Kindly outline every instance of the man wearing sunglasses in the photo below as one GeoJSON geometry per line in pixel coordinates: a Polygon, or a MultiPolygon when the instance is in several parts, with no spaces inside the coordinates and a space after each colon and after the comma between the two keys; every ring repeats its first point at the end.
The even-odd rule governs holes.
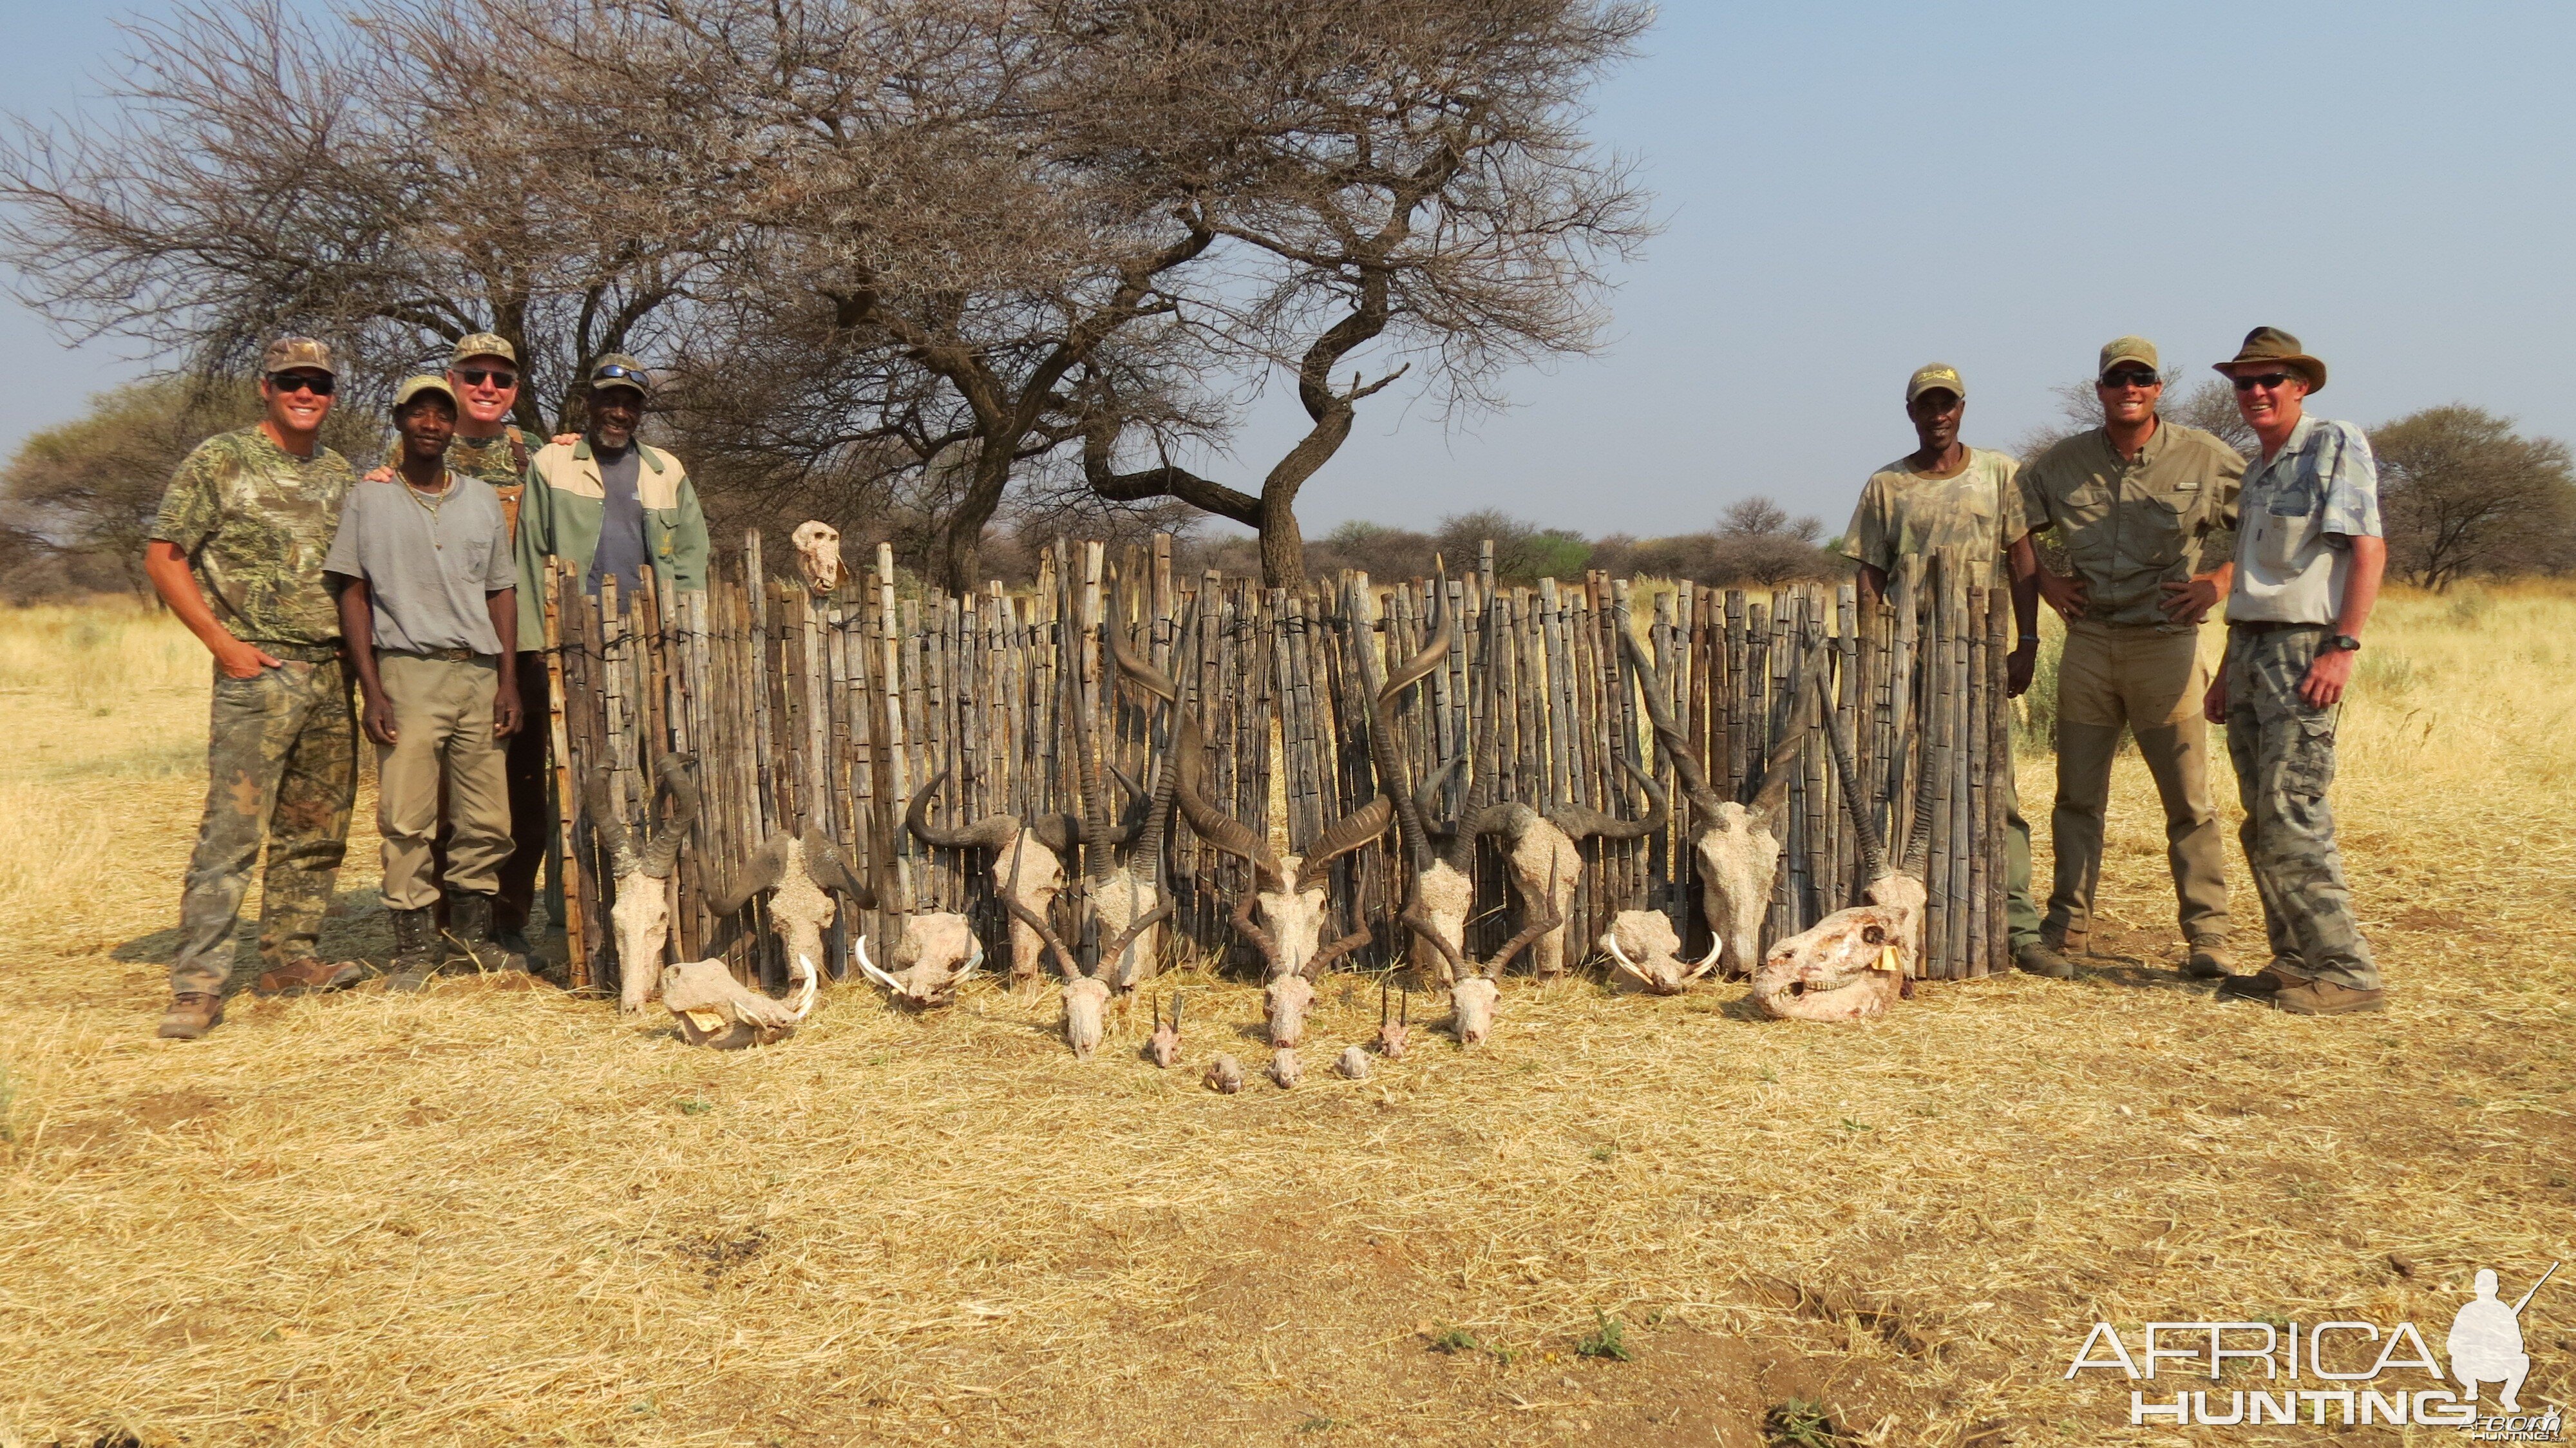
{"type": "Polygon", "coordinates": [[[2336,718],[2385,569],[2386,547],[2380,524],[2375,458],[2361,428],[2304,414],[2304,399],[2325,386],[2326,366],[2277,327],[2249,332],[2237,356],[2215,368],[2233,381],[2241,414],[2262,443],[2262,455],[2244,481],[2225,659],[2205,698],[2206,718],[2224,723],[2245,817],[2240,836],[2264,909],[2272,960],[2259,974],[2223,983],[2220,998],[2267,1001],[2277,1009],[2308,1016],[2384,1010],[2382,980],[2350,904],[2326,794],[2334,776],[2336,718]]]}
{"type": "Polygon", "coordinates": [[[346,460],[318,439],[337,385],[332,349],[316,339],[290,336],[265,349],[259,389],[265,412],[261,423],[206,439],[181,463],[165,493],[146,551],[145,570],[166,605],[208,648],[216,664],[210,718],[209,791],[184,886],[178,948],[171,970],[173,997],[157,1031],[164,1038],[197,1039],[220,1023],[239,909],[266,836],[259,949],[265,969],[254,984],[261,996],[335,990],[357,978],[356,963],[324,962],[315,949],[343,857],[357,773],[356,739],[338,614],[322,570],[355,475],[346,460]]]}
{"type": "MultiPolygon", "coordinates": [[[[2016,697],[2028,687],[2035,661],[2038,598],[2031,580],[2007,573],[2008,548],[2026,534],[2015,459],[2006,454],[1966,446],[1959,437],[1965,406],[1965,386],[1955,368],[1935,362],[1913,372],[1905,392],[1906,411],[1919,447],[1870,476],[1846,533],[1842,551],[1860,565],[1858,587],[1865,603],[1888,595],[1900,558],[1915,553],[1934,565],[1927,580],[1948,572],[1965,587],[2010,586],[2020,642],[2008,661],[2008,692],[2016,697]]],[[[2016,963],[2028,964],[2044,948],[2032,895],[2029,836],[2008,759],[2000,772],[2005,790],[2007,936],[2016,963]]],[[[1927,613],[1932,599],[1896,597],[1896,605],[1927,613]]]]}
{"type": "Polygon", "coordinates": [[[2018,476],[2032,527],[2053,527],[2076,572],[2071,580],[2042,569],[2029,538],[2014,544],[2013,563],[2066,622],[2067,638],[2058,673],[2057,790],[2053,814],[2054,884],[2042,930],[2049,947],[2029,968],[2063,980],[2074,972],[2062,953],[2085,948],[2100,874],[2112,765],[2124,727],[2133,734],[2160,795],[2189,978],[2222,979],[2230,974],[2222,834],[2209,789],[2206,725],[2200,712],[2208,681],[2200,656],[2201,622],[2230,586],[2242,458],[2214,435],[2158,417],[2162,383],[2155,345],[2133,335],[2113,340],[2099,354],[2096,391],[2105,425],[2055,444],[2018,476]]]}

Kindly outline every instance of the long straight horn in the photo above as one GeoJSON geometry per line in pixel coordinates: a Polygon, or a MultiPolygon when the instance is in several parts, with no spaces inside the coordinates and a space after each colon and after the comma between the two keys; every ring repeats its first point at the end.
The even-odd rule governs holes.
{"type": "Polygon", "coordinates": [[[1619,631],[1620,642],[1635,667],[1650,723],[1683,786],[1685,796],[1702,816],[1712,815],[1721,802],[1709,785],[1704,765],[1697,752],[1691,749],[1673,719],[1671,709],[1657,685],[1650,663],[1634,636],[1624,629],[1619,631]]]}
{"type": "Polygon", "coordinates": [[[608,771],[599,769],[591,774],[586,791],[587,810],[595,838],[610,855],[610,870],[613,877],[623,877],[642,871],[642,861],[632,844],[630,834],[617,815],[614,804],[614,782],[608,771]]]}

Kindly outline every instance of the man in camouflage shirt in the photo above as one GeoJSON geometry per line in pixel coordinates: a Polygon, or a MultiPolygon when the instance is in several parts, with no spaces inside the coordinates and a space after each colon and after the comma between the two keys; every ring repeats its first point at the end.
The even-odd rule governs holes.
{"type": "Polygon", "coordinates": [[[145,570],[166,604],[209,648],[215,663],[209,750],[210,789],[184,888],[179,948],[171,970],[173,998],[158,1031],[165,1038],[196,1039],[220,1022],[239,909],[266,832],[268,861],[262,884],[260,995],[332,990],[356,979],[357,965],[318,960],[315,947],[345,848],[357,772],[355,731],[335,603],[322,572],[354,474],[345,459],[318,441],[337,383],[331,349],[311,338],[285,338],[265,350],[259,389],[267,414],[259,424],[207,439],[182,462],[166,492],[146,551],[145,570]]]}
{"type": "MultiPolygon", "coordinates": [[[[2064,439],[2027,464],[2018,477],[2031,527],[2053,528],[2076,572],[2071,580],[2043,569],[2028,538],[2015,543],[2012,558],[2066,622],[2067,636],[2058,671],[2057,788],[2052,824],[2056,872],[2042,931],[2050,946],[2073,952],[2086,946],[2098,887],[2113,763],[2124,728],[2132,734],[2160,794],[2181,929],[2190,948],[2182,973],[2196,979],[2224,979],[2230,964],[2222,833],[2208,785],[2208,740],[2200,708],[2208,677],[2200,656],[2201,622],[2230,587],[2241,457],[2218,437],[2158,416],[2163,382],[2154,344],[2131,335],[2105,344],[2098,357],[2096,390],[2105,425],[2064,439]]],[[[2034,967],[2057,978],[2071,978],[2073,966],[2053,950],[2034,967]]]]}
{"type": "MultiPolygon", "coordinates": [[[[1965,407],[1964,383],[1955,369],[1936,362],[1916,370],[1906,389],[1906,410],[1918,436],[1918,450],[1875,472],[1868,481],[1843,540],[1842,552],[1860,565],[1859,590],[1865,603],[1888,595],[1902,557],[1922,554],[1937,572],[1952,570],[1966,588],[2010,585],[2020,643],[2008,660],[2009,692],[2016,697],[2028,687],[2035,661],[2037,610],[2036,585],[2007,573],[2007,549],[2025,534],[2016,462],[2007,454],[1968,447],[1958,440],[1965,407]]],[[[2005,787],[2008,938],[2017,962],[2026,963],[2044,948],[2030,889],[2030,844],[2008,756],[1999,769],[2005,787]]],[[[1898,598],[1897,606],[1923,609],[1930,600],[1898,598]]]]}

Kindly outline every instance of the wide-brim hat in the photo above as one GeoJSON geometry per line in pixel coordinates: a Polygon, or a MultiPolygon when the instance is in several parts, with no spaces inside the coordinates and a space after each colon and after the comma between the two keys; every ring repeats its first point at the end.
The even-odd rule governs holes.
{"type": "Polygon", "coordinates": [[[2328,381],[2326,364],[2320,359],[2305,353],[2296,337],[2278,328],[2262,325],[2247,334],[2236,357],[2214,365],[2214,370],[2233,378],[2238,371],[2261,367],[2279,368],[2298,373],[2307,381],[2309,394],[2321,392],[2328,381]]]}

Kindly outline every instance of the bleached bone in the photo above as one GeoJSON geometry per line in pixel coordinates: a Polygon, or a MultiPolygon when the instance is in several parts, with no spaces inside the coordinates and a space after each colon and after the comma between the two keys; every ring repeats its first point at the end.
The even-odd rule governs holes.
{"type": "Polygon", "coordinates": [[[710,959],[664,966],[660,981],[662,1001],[675,1017],[684,1039],[691,1044],[731,1050],[781,1041],[810,1013],[819,977],[808,960],[796,959],[799,988],[793,1003],[782,1003],[737,983],[723,961],[710,959]]]}
{"type": "Polygon", "coordinates": [[[1759,938],[1782,850],[1774,825],[1796,772],[1792,766],[1805,742],[1822,694],[1825,654],[1820,650],[1813,664],[1801,673],[1787,725],[1761,769],[1746,781],[1749,801],[1723,800],[1711,789],[1700,757],[1675,726],[1641,646],[1624,629],[1619,636],[1637,670],[1651,723],[1693,806],[1695,836],[1692,841],[1702,877],[1704,915],[1723,952],[1721,960],[1730,975],[1748,974],[1760,957],[1759,938]]]}
{"type": "Polygon", "coordinates": [[[1462,1045],[1473,1046],[1486,1040],[1491,1031],[1499,996],[1499,980],[1510,961],[1538,937],[1562,924],[1550,901],[1542,895],[1525,903],[1523,928],[1481,966],[1469,960],[1460,948],[1449,943],[1418,910],[1410,908],[1401,919],[1419,937],[1433,942],[1433,948],[1446,958],[1452,977],[1453,1027],[1462,1045]]]}
{"type": "Polygon", "coordinates": [[[1409,1042],[1409,989],[1403,992],[1401,1005],[1395,1019],[1389,1020],[1388,987],[1381,982],[1381,1023],[1375,1040],[1379,1052],[1391,1061],[1403,1060],[1409,1042]]]}
{"type": "Polygon", "coordinates": [[[1182,996],[1175,992],[1169,1021],[1162,1019],[1159,1001],[1155,1005],[1156,1026],[1146,1048],[1147,1058],[1159,1068],[1169,1069],[1178,1063],[1180,1040],[1179,1035],[1182,1011],[1182,996]]]}
{"type": "Polygon", "coordinates": [[[1695,964],[1679,958],[1681,942],[1666,914],[1655,911],[1626,910],[1615,915],[1611,928],[1600,935],[1597,944],[1613,960],[1619,972],[1633,980],[1640,988],[1655,994],[1678,994],[1716,965],[1723,943],[1714,939],[1706,956],[1695,964]]]}
{"type": "Polygon", "coordinates": [[[797,527],[790,537],[799,568],[811,593],[818,597],[830,594],[837,586],[842,565],[839,532],[831,526],[815,520],[808,520],[797,527]]]}
{"type": "MultiPolygon", "coordinates": [[[[1062,813],[1039,814],[1025,821],[1012,814],[993,814],[958,828],[934,826],[927,817],[930,801],[950,774],[943,769],[915,792],[906,813],[908,831],[927,844],[943,848],[988,850],[993,854],[988,868],[996,890],[1017,899],[1024,908],[1042,918],[1048,914],[1065,883],[1064,860],[1078,848],[1082,822],[1077,815],[1062,813]]],[[[1011,979],[1015,985],[1035,984],[1042,974],[1044,941],[1015,914],[1010,919],[1011,979]]]]}
{"type": "Polygon", "coordinates": [[[1808,930],[1775,943],[1754,975],[1753,998],[1756,1007],[1772,1018],[1848,1022],[1882,1017],[1906,994],[1906,981],[1919,969],[1927,891],[1921,877],[1930,846],[1930,770],[1924,770],[1918,782],[1914,823],[1903,862],[1889,869],[1854,775],[1851,749],[1836,715],[1827,710],[1824,727],[1856,833],[1866,904],[1831,913],[1808,930]]]}
{"type": "Polygon", "coordinates": [[[832,894],[844,895],[859,910],[875,909],[874,891],[858,879],[837,846],[818,828],[809,826],[802,836],[775,835],[710,890],[706,904],[717,916],[730,916],[741,910],[754,894],[769,893],[768,919],[799,974],[812,974],[825,955],[823,932],[838,915],[832,894]]]}
{"type": "Polygon", "coordinates": [[[1443,606],[1432,636],[1421,651],[1389,676],[1372,701],[1369,752],[1381,787],[1393,798],[1411,879],[1407,910],[1424,921],[1435,937],[1417,935],[1410,956],[1416,970],[1449,981],[1448,962],[1463,945],[1465,923],[1472,909],[1474,860],[1478,838],[1506,831],[1520,806],[1490,805],[1452,817],[1436,813],[1447,777],[1464,764],[1463,756],[1442,761],[1413,789],[1407,789],[1408,771],[1397,750],[1393,708],[1398,696],[1444,664],[1453,639],[1454,621],[1443,606]],[[1444,952],[1424,943],[1434,937],[1451,947],[1444,952]]]}
{"type": "Polygon", "coordinates": [[[986,955],[968,917],[952,912],[932,912],[903,917],[903,932],[896,945],[892,972],[876,965],[868,953],[864,932],[856,934],[852,950],[864,974],[903,1002],[916,1007],[946,1004],[954,999],[956,991],[977,973],[986,955]]]}
{"type": "Polygon", "coordinates": [[[1274,1050],[1274,1055],[1265,1075],[1281,1089],[1291,1089],[1302,1081],[1302,1068],[1299,1062],[1297,1051],[1294,1047],[1279,1047],[1274,1050]]]}
{"type": "MultiPolygon", "coordinates": [[[[1514,887],[1524,903],[1543,895],[1561,922],[1572,916],[1575,889],[1582,873],[1581,843],[1590,839],[1622,841],[1647,837],[1662,829],[1669,818],[1668,795],[1661,785],[1635,763],[1622,755],[1616,762],[1642,789],[1650,801],[1647,813],[1638,820],[1624,820],[1584,806],[1564,806],[1542,815],[1524,805],[1503,806],[1501,834],[1506,844],[1505,863],[1514,887]]],[[[1529,953],[1534,974],[1544,978],[1564,973],[1566,925],[1561,924],[1538,939],[1529,953]]]]}
{"type": "Polygon", "coordinates": [[[1206,797],[1204,747],[1196,715],[1184,713],[1176,737],[1173,773],[1182,810],[1192,829],[1212,847],[1243,859],[1254,867],[1254,888],[1239,898],[1231,923],[1265,955],[1265,1012],[1274,1045],[1294,1046],[1301,1038],[1304,1018],[1313,1001],[1313,985],[1333,962],[1373,938],[1363,918],[1350,935],[1322,945],[1331,862],[1383,835],[1393,813],[1383,793],[1327,828],[1310,855],[1278,854],[1263,836],[1219,811],[1206,797]]]}
{"type": "Polygon", "coordinates": [[[686,834],[699,809],[699,794],[692,775],[693,754],[666,754],[657,766],[655,791],[647,809],[647,841],[639,851],[616,813],[613,778],[604,770],[591,774],[586,792],[587,811],[595,838],[610,857],[609,873],[616,887],[610,916],[620,974],[620,1011],[630,1015],[642,1012],[658,982],[670,925],[668,882],[686,834]]]}
{"type": "Polygon", "coordinates": [[[1203,1083],[1208,1089],[1225,1094],[1234,1094],[1240,1091],[1244,1080],[1240,1066],[1231,1055],[1219,1054],[1210,1064],[1203,1076],[1203,1083]]]}
{"type": "MultiPolygon", "coordinates": [[[[1105,1010],[1112,993],[1109,983],[1101,976],[1097,963],[1087,972],[1050,924],[1006,896],[1005,907],[1030,924],[1056,957],[1065,979],[1062,990],[1063,1026],[1067,1040],[1078,1060],[1089,1061],[1105,1036],[1105,1010]]],[[[1166,900],[1152,913],[1133,923],[1101,952],[1104,959],[1115,960],[1137,934],[1169,917],[1173,906],[1166,900]]]]}
{"type": "Polygon", "coordinates": [[[1367,1054],[1360,1046],[1354,1045],[1345,1047],[1336,1060],[1336,1070],[1344,1079],[1357,1080],[1367,1080],[1370,1074],[1370,1066],[1367,1054]]]}

